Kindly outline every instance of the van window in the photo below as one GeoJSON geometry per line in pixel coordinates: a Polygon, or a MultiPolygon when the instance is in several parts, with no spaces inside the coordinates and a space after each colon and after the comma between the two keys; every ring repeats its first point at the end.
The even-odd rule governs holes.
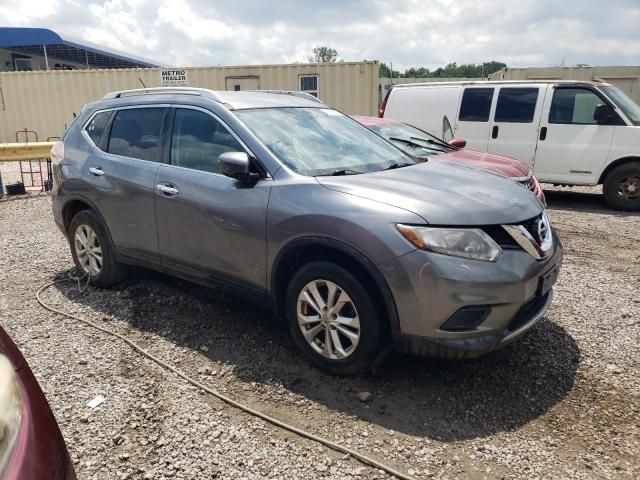
{"type": "Polygon", "coordinates": [[[137,108],[135,109],[126,109],[118,111],[112,125],[108,148],[108,153],[144,160],[161,162],[160,151],[162,128],[167,108],[137,108]]]}
{"type": "Polygon", "coordinates": [[[464,91],[460,109],[459,120],[462,121],[487,122],[489,118],[493,96],[494,88],[466,88],[464,91]]]}
{"type": "Polygon", "coordinates": [[[549,123],[566,124],[580,124],[584,125],[593,124],[598,124],[594,118],[594,114],[597,106],[604,104],[604,101],[591,91],[587,89],[577,88],[562,88],[555,89],[552,100],[549,117],[549,123]]]}
{"type": "Polygon", "coordinates": [[[218,173],[218,156],[223,153],[233,151],[241,152],[245,151],[238,141],[220,122],[210,115],[197,110],[187,109],[176,109],[171,144],[171,163],[176,166],[214,173],[218,173]]]}
{"type": "Polygon", "coordinates": [[[515,123],[530,123],[533,121],[539,90],[538,88],[525,88],[519,87],[517,88],[501,88],[499,92],[494,121],[496,122],[515,123]]]}
{"type": "Polygon", "coordinates": [[[103,112],[97,113],[87,125],[85,128],[85,130],[92,141],[96,145],[98,145],[99,141],[112,112],[110,111],[103,112]]]}

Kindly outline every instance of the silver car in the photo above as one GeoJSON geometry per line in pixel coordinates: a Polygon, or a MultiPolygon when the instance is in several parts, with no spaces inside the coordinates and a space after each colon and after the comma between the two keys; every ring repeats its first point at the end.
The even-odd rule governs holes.
{"type": "Polygon", "coordinates": [[[309,95],[296,92],[216,92],[204,89],[160,89],[112,92],[99,101],[86,105],[52,152],[54,166],[53,213],[60,230],[68,237],[74,262],[95,287],[109,287],[124,279],[128,265],[140,265],[207,285],[222,286],[273,307],[286,321],[297,346],[313,364],[337,375],[366,372],[392,348],[416,354],[455,358],[473,357],[493,350],[515,340],[542,318],[549,305],[562,258],[562,246],[540,202],[527,189],[500,176],[449,163],[425,161],[411,157],[361,125],[309,95]]]}

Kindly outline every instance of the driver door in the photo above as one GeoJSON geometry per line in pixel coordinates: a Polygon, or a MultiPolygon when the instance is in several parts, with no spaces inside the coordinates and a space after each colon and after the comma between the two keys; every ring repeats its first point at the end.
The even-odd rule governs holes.
{"type": "Polygon", "coordinates": [[[218,156],[228,151],[249,151],[220,119],[208,110],[187,106],[175,108],[172,116],[170,133],[169,162],[160,166],[156,179],[156,214],[160,252],[164,267],[204,281],[220,281],[239,286],[250,286],[262,290],[266,289],[266,213],[271,181],[266,179],[259,181],[253,186],[248,186],[218,172],[218,156]]]}

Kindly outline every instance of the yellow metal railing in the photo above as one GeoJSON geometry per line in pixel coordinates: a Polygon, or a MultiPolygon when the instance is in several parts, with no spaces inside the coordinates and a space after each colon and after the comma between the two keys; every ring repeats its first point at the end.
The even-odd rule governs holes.
{"type": "Polygon", "coordinates": [[[50,151],[55,142],[31,142],[29,143],[0,143],[0,162],[7,162],[25,160],[46,159],[50,159],[50,151]]]}

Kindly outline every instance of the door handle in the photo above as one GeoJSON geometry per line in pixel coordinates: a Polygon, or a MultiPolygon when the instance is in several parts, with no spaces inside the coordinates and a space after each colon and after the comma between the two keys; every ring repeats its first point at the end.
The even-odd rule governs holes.
{"type": "Polygon", "coordinates": [[[498,137],[498,133],[499,129],[498,125],[494,125],[492,131],[492,138],[495,139],[498,137]]]}
{"type": "Polygon", "coordinates": [[[544,141],[546,139],[547,133],[547,127],[545,126],[540,129],[540,137],[539,135],[540,140],[544,141]]]}
{"type": "Polygon", "coordinates": [[[94,176],[102,176],[106,173],[99,167],[90,167],[89,170],[94,176]]]}
{"type": "Polygon", "coordinates": [[[172,185],[156,184],[156,189],[160,192],[168,196],[174,196],[178,194],[179,190],[173,186],[172,185]]]}

